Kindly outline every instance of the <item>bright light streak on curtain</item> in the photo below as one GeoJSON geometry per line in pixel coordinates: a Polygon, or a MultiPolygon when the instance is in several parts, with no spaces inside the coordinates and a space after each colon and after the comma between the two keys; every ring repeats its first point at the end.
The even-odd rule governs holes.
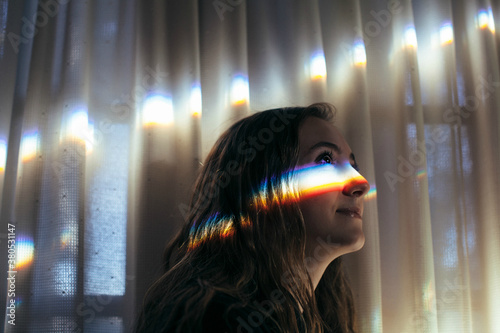
{"type": "Polygon", "coordinates": [[[7,332],[69,331],[128,332],[148,285],[160,274],[163,246],[181,225],[192,186],[201,162],[220,133],[238,119],[256,110],[326,101],[338,107],[336,122],[354,151],[371,189],[365,200],[364,228],[367,240],[363,251],[345,257],[356,298],[361,332],[497,332],[500,325],[500,179],[500,113],[500,41],[496,26],[500,20],[500,1],[430,1],[328,1],[221,1],[227,6],[217,7],[214,1],[109,0],[105,1],[0,0],[0,259],[0,280],[6,281],[6,223],[16,224],[17,257],[16,327],[3,322],[7,332]]]}
{"type": "Polygon", "coordinates": [[[85,271],[84,288],[85,295],[123,295],[125,291],[126,269],[127,187],[128,183],[129,141],[129,128],[125,125],[115,125],[112,135],[102,142],[103,147],[96,147],[102,155],[106,156],[109,162],[104,165],[98,165],[93,176],[89,179],[90,183],[87,194],[88,200],[87,221],[85,235],[85,259],[87,267],[85,271]]]}

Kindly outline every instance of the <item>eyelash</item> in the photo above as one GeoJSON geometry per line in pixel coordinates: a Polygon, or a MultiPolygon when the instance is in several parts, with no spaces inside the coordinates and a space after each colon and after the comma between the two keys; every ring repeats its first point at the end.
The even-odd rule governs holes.
{"type": "MultiPolygon", "coordinates": [[[[321,162],[325,157],[328,157],[330,159],[330,163],[328,164],[336,165],[337,163],[337,161],[334,157],[333,159],[333,154],[329,151],[324,151],[318,156],[317,163],[321,162]]],[[[358,173],[359,171],[359,167],[357,163],[355,161],[354,164],[352,166],[358,173]]]]}
{"type": "Polygon", "coordinates": [[[318,163],[322,161],[325,157],[328,157],[330,159],[330,163],[328,163],[333,165],[337,164],[337,163],[336,159],[333,158],[333,154],[329,151],[323,151],[318,157],[317,161],[318,163]]]}

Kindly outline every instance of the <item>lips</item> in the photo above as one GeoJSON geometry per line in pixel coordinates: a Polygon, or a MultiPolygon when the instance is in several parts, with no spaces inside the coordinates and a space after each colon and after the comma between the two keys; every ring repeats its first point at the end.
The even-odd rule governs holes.
{"type": "Polygon", "coordinates": [[[361,219],[361,211],[359,208],[355,207],[351,207],[349,208],[341,208],[336,211],[336,213],[347,216],[353,218],[357,218],[361,219]]]}

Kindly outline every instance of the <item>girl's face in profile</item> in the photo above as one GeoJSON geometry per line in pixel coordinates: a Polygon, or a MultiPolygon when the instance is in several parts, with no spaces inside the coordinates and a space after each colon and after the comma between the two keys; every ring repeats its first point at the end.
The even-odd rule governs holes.
{"type": "Polygon", "coordinates": [[[330,250],[333,257],[359,250],[364,244],[365,239],[362,227],[363,204],[364,196],[369,191],[369,183],[356,171],[357,166],[351,149],[337,128],[329,122],[316,117],[310,117],[305,119],[299,131],[299,160],[298,164],[299,188],[304,195],[299,203],[306,226],[306,253],[312,255],[315,249],[326,244],[331,244],[330,250]]]}

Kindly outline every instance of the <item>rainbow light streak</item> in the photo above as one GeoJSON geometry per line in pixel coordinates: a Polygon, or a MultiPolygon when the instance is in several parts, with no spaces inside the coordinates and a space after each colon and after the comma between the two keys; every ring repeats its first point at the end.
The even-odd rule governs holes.
{"type": "Polygon", "coordinates": [[[440,33],[439,31],[441,45],[447,45],[453,43],[454,38],[453,33],[453,27],[451,23],[447,22],[441,26],[440,31],[440,33]]]}
{"type": "Polygon", "coordinates": [[[293,181],[290,177],[293,176],[293,172],[287,172],[282,175],[279,179],[276,177],[272,177],[271,182],[279,185],[277,186],[270,186],[268,180],[265,180],[261,183],[259,191],[253,195],[252,200],[252,205],[256,207],[256,209],[268,210],[274,204],[290,202],[297,201],[299,197],[299,193],[294,189],[298,186],[294,186],[293,181]],[[271,195],[267,194],[272,191],[271,195]]]}
{"type": "Polygon", "coordinates": [[[0,140],[0,172],[2,172],[4,171],[6,166],[7,152],[7,142],[4,140],[0,140]]]}
{"type": "Polygon", "coordinates": [[[24,134],[21,140],[21,158],[22,162],[27,162],[34,158],[36,156],[38,144],[38,131],[34,131],[24,134]]]}
{"type": "Polygon", "coordinates": [[[421,180],[425,178],[427,175],[426,169],[419,169],[417,172],[417,178],[421,180]]]}
{"type": "Polygon", "coordinates": [[[377,195],[377,190],[375,185],[371,186],[369,187],[371,187],[367,194],[365,195],[364,199],[365,201],[369,201],[375,199],[376,199],[377,195]]]}
{"type": "Polygon", "coordinates": [[[416,31],[414,27],[415,26],[407,26],[404,33],[404,44],[409,48],[417,48],[417,40],[416,31]]]}
{"type": "Polygon", "coordinates": [[[201,86],[197,83],[192,86],[190,96],[190,110],[193,117],[201,117],[202,111],[202,95],[201,86]]]}
{"type": "Polygon", "coordinates": [[[339,166],[334,166],[330,164],[325,164],[309,166],[296,170],[295,170],[298,181],[298,189],[301,196],[305,198],[322,194],[333,191],[342,191],[347,184],[366,183],[366,179],[362,176],[348,163],[345,163],[339,166]]]}
{"type": "Polygon", "coordinates": [[[321,79],[326,78],[327,73],[325,57],[323,53],[324,52],[316,52],[312,57],[310,61],[310,76],[311,80],[317,80],[321,79]]]}
{"type": "MultiPolygon", "coordinates": [[[[233,235],[235,231],[234,226],[234,216],[221,217],[218,212],[210,217],[204,222],[197,227],[195,223],[192,225],[190,232],[190,242],[188,248],[192,249],[198,246],[203,242],[210,240],[217,239],[224,239],[229,237],[233,235]]],[[[242,227],[247,227],[250,223],[248,219],[243,216],[240,216],[242,227]]]]}
{"type": "Polygon", "coordinates": [[[319,165],[315,164],[306,165],[291,171],[285,173],[281,176],[279,190],[272,189],[272,198],[268,197],[268,185],[267,180],[263,182],[258,193],[253,196],[253,204],[259,209],[269,209],[270,206],[278,202],[292,202],[334,191],[342,191],[347,184],[366,183],[366,179],[359,174],[348,162],[339,166],[334,166],[330,164],[323,164],[319,165]]]}
{"type": "MultiPolygon", "coordinates": [[[[272,205],[278,203],[285,203],[322,194],[333,191],[342,191],[346,185],[354,185],[358,183],[366,183],[366,179],[359,174],[348,162],[338,166],[334,166],[330,164],[320,164],[306,165],[291,171],[283,173],[279,178],[273,178],[269,181],[264,179],[258,192],[252,196],[252,205],[258,210],[267,210],[272,205]],[[278,184],[278,186],[269,186],[269,182],[278,184]],[[273,195],[267,195],[271,191],[273,195]]],[[[235,233],[234,222],[234,216],[221,216],[220,213],[216,213],[198,226],[194,223],[190,231],[190,242],[188,248],[193,249],[203,242],[214,239],[223,239],[231,236],[235,233]]],[[[250,220],[244,216],[240,216],[242,228],[250,225],[250,220]]]]}
{"type": "Polygon", "coordinates": [[[147,97],[143,105],[142,113],[144,126],[161,125],[169,125],[173,124],[174,120],[173,104],[171,96],[166,96],[159,94],[155,94],[147,97]]]}
{"type": "Polygon", "coordinates": [[[33,259],[34,251],[34,247],[33,240],[28,237],[19,236],[18,240],[16,240],[16,269],[21,269],[25,268],[32,263],[33,259]]]}
{"type": "Polygon", "coordinates": [[[231,85],[230,95],[231,105],[242,105],[248,102],[249,96],[249,84],[248,79],[245,75],[237,74],[233,79],[231,85]]]}
{"type": "Polygon", "coordinates": [[[365,46],[363,41],[357,41],[354,43],[353,50],[353,59],[354,65],[358,67],[362,67],[366,65],[367,61],[366,55],[366,51],[365,46]]]}

